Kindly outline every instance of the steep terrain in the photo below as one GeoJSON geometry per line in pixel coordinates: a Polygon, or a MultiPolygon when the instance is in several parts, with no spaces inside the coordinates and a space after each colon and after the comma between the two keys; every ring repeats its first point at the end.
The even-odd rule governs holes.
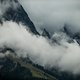
{"type": "MultiPolygon", "coordinates": [[[[22,61],[20,61],[22,60],[15,57],[14,59],[12,56],[5,56],[4,58],[0,58],[0,80],[13,79],[17,79],[21,80],[19,79],[26,80],[40,80],[38,79],[43,80],[56,80],[56,78],[55,78],[49,74],[45,72],[39,68],[35,66],[31,63],[27,61],[27,63],[25,63],[22,61]]],[[[32,33],[36,35],[40,35],[39,34],[36,29],[34,25],[28,16],[28,15],[24,10],[22,6],[21,6],[17,0],[0,0],[0,3],[4,5],[5,6],[3,7],[7,7],[5,5],[8,4],[10,4],[8,8],[4,12],[0,18],[0,23],[3,24],[3,21],[12,21],[18,23],[18,24],[21,23],[26,26],[28,26],[28,28],[30,31],[32,33]],[[16,6],[17,5],[19,6],[16,6]]],[[[15,51],[12,49],[5,46],[4,48],[0,48],[0,53],[3,53],[4,54],[8,51],[12,53],[16,56],[15,51]]]]}
{"type": "Polygon", "coordinates": [[[50,39],[51,37],[49,33],[45,28],[42,33],[42,36],[46,37],[50,39]]]}
{"type": "Polygon", "coordinates": [[[2,62],[0,58],[0,66],[1,64],[0,71],[0,80],[4,80],[8,79],[8,80],[12,79],[27,80],[58,80],[56,78],[47,73],[46,73],[36,66],[35,66],[31,63],[27,61],[27,63],[25,63],[22,59],[15,57],[17,56],[13,57],[13,55],[10,55],[6,56],[6,57],[2,59],[2,62]]]}
{"type": "Polygon", "coordinates": [[[8,1],[4,0],[0,0],[0,1],[2,5],[5,1],[6,5],[8,3],[9,4],[10,2],[11,6],[9,6],[5,13],[4,13],[0,19],[1,22],[4,18],[5,21],[10,21],[11,20],[15,22],[20,23],[20,22],[26,26],[28,26],[28,27],[32,33],[37,34],[39,34],[36,29],[34,25],[28,16],[28,15],[24,10],[22,6],[21,6],[17,0],[6,0],[8,1]],[[16,8],[12,7],[15,6],[15,4],[19,6],[16,6],[16,8]],[[13,4],[14,1],[14,5],[13,4]]]}

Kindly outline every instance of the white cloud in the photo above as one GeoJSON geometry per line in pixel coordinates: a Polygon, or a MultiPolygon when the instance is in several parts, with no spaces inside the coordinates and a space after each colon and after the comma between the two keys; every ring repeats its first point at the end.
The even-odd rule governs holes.
{"type": "MultiPolygon", "coordinates": [[[[49,68],[54,67],[55,67],[55,66],[60,68],[60,70],[69,71],[70,71],[76,74],[76,73],[80,73],[80,47],[75,40],[74,43],[69,43],[64,39],[64,35],[63,34],[63,38],[61,34],[62,39],[63,40],[59,40],[59,41],[61,45],[57,45],[59,44],[49,42],[48,40],[41,36],[36,36],[28,32],[28,30],[26,30],[26,27],[20,24],[18,25],[17,23],[11,22],[4,22],[3,25],[0,25],[0,48],[3,48],[5,46],[9,48],[12,48],[14,51],[15,49],[15,51],[18,56],[27,57],[27,53],[28,54],[30,58],[33,62],[45,67],[48,66],[49,68]]],[[[68,37],[66,34],[65,37],[68,37]]],[[[60,34],[56,34],[59,35],[60,35],[60,34]]]]}

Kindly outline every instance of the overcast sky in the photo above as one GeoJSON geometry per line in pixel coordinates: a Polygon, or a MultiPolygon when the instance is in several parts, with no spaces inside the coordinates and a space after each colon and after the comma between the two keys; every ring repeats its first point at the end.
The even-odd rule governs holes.
{"type": "Polygon", "coordinates": [[[79,30],[80,28],[80,21],[79,23],[80,19],[80,0],[19,0],[22,5],[28,14],[31,19],[34,23],[37,28],[41,27],[41,28],[45,27],[52,32],[57,29],[59,29],[66,23],[73,25],[75,25],[71,28],[74,30],[79,30]]]}

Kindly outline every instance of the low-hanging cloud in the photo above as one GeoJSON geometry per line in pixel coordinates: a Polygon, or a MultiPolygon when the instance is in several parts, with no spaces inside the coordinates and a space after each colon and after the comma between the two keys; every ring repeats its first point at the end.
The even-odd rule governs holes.
{"type": "Polygon", "coordinates": [[[61,29],[64,25],[65,24],[69,24],[72,30],[72,31],[77,32],[75,31],[80,31],[80,21],[79,23],[80,19],[80,0],[23,0],[25,1],[19,0],[20,4],[21,3],[25,10],[29,15],[29,16],[34,23],[37,29],[42,28],[48,28],[46,29],[53,33],[56,29],[57,30],[61,29]]]}
{"type": "MultiPolygon", "coordinates": [[[[62,37],[62,36],[61,34],[62,39],[60,41],[59,39],[60,45],[57,44],[53,42],[49,41],[45,38],[41,36],[37,36],[30,33],[26,28],[26,27],[20,24],[19,25],[16,23],[11,21],[9,22],[4,22],[3,25],[0,25],[0,48],[4,48],[5,46],[14,50],[18,57],[27,57],[27,55],[29,56],[32,61],[36,64],[38,64],[44,67],[52,68],[53,67],[58,67],[60,70],[65,71],[69,71],[74,73],[75,74],[80,73],[80,47],[77,43],[76,41],[72,42],[73,43],[68,43],[66,39],[67,39],[68,36],[66,35],[65,37],[67,38],[62,37]]],[[[60,34],[56,33],[56,34],[52,36],[55,38],[56,37],[57,39],[58,35],[60,36],[60,34]],[[57,34],[57,37],[56,36],[57,34]]],[[[0,55],[5,56],[3,55],[1,55],[3,54],[1,52],[0,55]]]]}

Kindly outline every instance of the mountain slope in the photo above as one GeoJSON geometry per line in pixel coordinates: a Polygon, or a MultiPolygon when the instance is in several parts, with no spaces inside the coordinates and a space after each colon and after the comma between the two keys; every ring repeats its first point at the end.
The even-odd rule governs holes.
{"type": "Polygon", "coordinates": [[[51,37],[49,33],[46,29],[44,29],[42,35],[42,36],[46,37],[50,39],[51,37]]]}
{"type": "Polygon", "coordinates": [[[0,80],[1,80],[1,78],[6,80],[7,79],[17,79],[21,80],[20,79],[24,80],[28,79],[26,80],[58,80],[56,78],[52,76],[47,73],[46,73],[38,68],[34,66],[30,63],[27,63],[27,64],[22,61],[21,59],[14,57],[11,55],[8,56],[7,55],[3,63],[0,63],[2,66],[0,70],[0,80]]]}
{"type": "MultiPolygon", "coordinates": [[[[10,21],[11,20],[15,22],[20,23],[20,22],[26,26],[28,26],[28,27],[32,33],[37,34],[39,34],[36,29],[33,23],[28,16],[28,15],[20,4],[17,0],[6,0],[8,1],[4,0],[0,0],[0,3],[4,4],[2,3],[9,4],[9,2],[11,6],[9,6],[5,13],[4,13],[0,19],[1,22],[4,18],[5,21],[10,21]]],[[[5,4],[4,7],[6,7],[5,4]]]]}

